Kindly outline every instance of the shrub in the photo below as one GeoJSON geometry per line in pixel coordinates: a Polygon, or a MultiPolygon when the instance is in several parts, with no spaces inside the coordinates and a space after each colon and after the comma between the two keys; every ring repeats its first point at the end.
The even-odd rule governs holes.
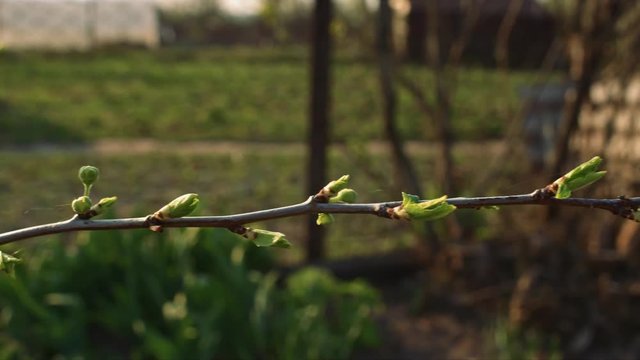
{"type": "Polygon", "coordinates": [[[17,267],[15,278],[0,275],[0,358],[47,358],[58,356],[157,358],[296,359],[333,359],[349,357],[356,346],[376,344],[375,330],[371,315],[380,302],[376,291],[360,281],[345,283],[318,269],[308,269],[292,275],[284,285],[278,285],[278,275],[271,270],[272,260],[268,249],[258,248],[223,229],[187,229],[159,235],[144,230],[79,233],[76,241],[66,244],[56,239],[31,249],[28,261],[17,267]]]}

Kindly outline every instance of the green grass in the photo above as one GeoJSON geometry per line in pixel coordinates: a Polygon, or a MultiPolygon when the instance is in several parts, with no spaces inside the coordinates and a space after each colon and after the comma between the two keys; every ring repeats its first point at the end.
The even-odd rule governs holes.
{"type": "MultiPolygon", "coordinates": [[[[109,138],[147,138],[181,140],[243,140],[281,142],[305,140],[309,81],[308,59],[301,50],[230,49],[196,50],[125,51],[82,54],[0,54],[0,143],[19,144],[42,142],[75,142],[109,138]]],[[[518,86],[530,83],[533,77],[532,73],[514,73],[506,87],[496,73],[481,69],[463,69],[459,76],[459,87],[453,102],[454,129],[460,139],[479,139],[501,136],[508,115],[517,109],[518,101],[515,92],[518,86]]],[[[371,139],[381,138],[381,113],[377,72],[374,64],[341,58],[334,63],[333,81],[332,128],[334,139],[343,140],[352,138],[371,139]]],[[[433,139],[424,116],[407,93],[400,91],[398,113],[399,122],[403,135],[409,139],[433,139]]],[[[407,73],[421,83],[426,93],[432,88],[432,78],[428,69],[406,68],[407,73]]]]}

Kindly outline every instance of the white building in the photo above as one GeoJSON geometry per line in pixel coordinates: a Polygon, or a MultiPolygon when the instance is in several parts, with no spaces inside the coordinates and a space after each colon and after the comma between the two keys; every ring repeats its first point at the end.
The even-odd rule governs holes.
{"type": "Polygon", "coordinates": [[[151,1],[105,0],[0,0],[0,47],[12,49],[85,50],[104,45],[123,43],[151,47],[156,47],[160,42],[158,18],[155,4],[151,1]]]}

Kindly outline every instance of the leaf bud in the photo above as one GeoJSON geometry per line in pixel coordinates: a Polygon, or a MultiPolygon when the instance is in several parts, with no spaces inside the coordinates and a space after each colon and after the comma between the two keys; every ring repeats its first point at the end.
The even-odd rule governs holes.
{"type": "Polygon", "coordinates": [[[79,215],[87,214],[91,209],[92,205],[92,203],[91,199],[87,196],[82,196],[73,200],[71,206],[74,212],[75,213],[79,215]]]}
{"type": "Polygon", "coordinates": [[[162,220],[170,218],[178,218],[186,216],[192,213],[197,207],[199,203],[199,195],[192,193],[188,194],[185,194],[175,199],[154,213],[153,217],[159,220],[162,220]]]}
{"type": "Polygon", "coordinates": [[[317,216],[316,224],[320,226],[324,225],[328,225],[334,222],[334,218],[332,214],[322,213],[318,213],[318,218],[317,216]]]}
{"type": "Polygon", "coordinates": [[[338,179],[330,182],[325,186],[323,190],[324,190],[330,195],[334,195],[347,186],[350,179],[350,175],[343,175],[338,179]]]}
{"type": "Polygon", "coordinates": [[[99,170],[97,167],[91,166],[83,166],[79,169],[78,176],[79,178],[84,185],[89,186],[93,185],[97,180],[99,176],[99,170]]]}
{"type": "Polygon", "coordinates": [[[590,160],[579,165],[555,181],[551,186],[555,193],[555,197],[559,199],[569,198],[571,196],[572,192],[587,186],[601,179],[606,173],[606,171],[597,171],[603,159],[596,155],[590,160]]]}
{"type": "Polygon", "coordinates": [[[109,208],[117,201],[117,197],[113,197],[103,198],[96,204],[91,207],[91,213],[92,211],[95,215],[99,215],[103,213],[109,208]]]}
{"type": "Polygon", "coordinates": [[[331,203],[351,203],[355,202],[357,197],[357,194],[354,189],[346,188],[341,190],[335,195],[336,196],[330,198],[329,201],[331,203]]]}

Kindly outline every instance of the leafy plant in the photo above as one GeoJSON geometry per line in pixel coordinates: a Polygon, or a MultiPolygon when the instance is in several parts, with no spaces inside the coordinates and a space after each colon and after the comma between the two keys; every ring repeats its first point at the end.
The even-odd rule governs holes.
{"type": "Polygon", "coordinates": [[[378,294],[363,282],[340,282],[322,270],[308,269],[292,275],[282,287],[277,284],[278,276],[269,270],[272,265],[271,253],[223,229],[187,229],[159,234],[144,231],[79,233],[77,241],[66,245],[58,241],[52,241],[33,249],[26,264],[16,269],[16,277],[0,276],[0,358],[48,358],[57,356],[157,358],[162,359],[188,358],[281,359],[329,359],[348,358],[356,346],[376,344],[375,326],[371,317],[380,303],[378,294]]]}

